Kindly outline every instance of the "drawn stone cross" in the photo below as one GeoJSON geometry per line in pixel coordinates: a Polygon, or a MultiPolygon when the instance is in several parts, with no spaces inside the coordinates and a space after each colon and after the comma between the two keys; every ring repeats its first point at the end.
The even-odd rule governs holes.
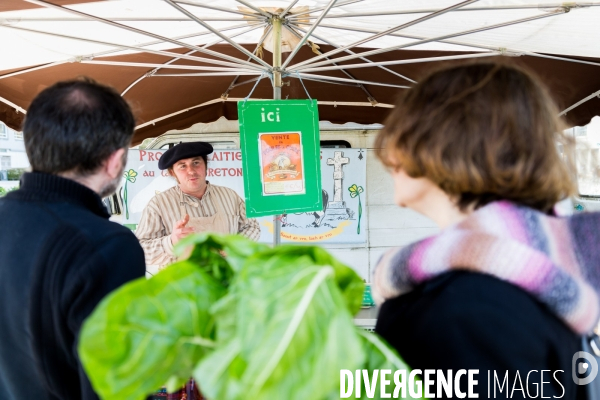
{"type": "Polygon", "coordinates": [[[329,202],[328,208],[342,208],[345,210],[346,207],[343,201],[343,192],[342,188],[343,172],[343,165],[350,163],[350,159],[346,157],[343,157],[343,152],[339,151],[334,151],[334,158],[327,158],[327,165],[334,165],[334,195],[333,202],[329,202]]]}

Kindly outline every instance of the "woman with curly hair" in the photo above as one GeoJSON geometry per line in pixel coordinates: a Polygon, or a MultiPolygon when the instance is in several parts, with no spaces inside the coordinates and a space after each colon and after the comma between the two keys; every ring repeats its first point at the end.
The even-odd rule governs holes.
{"type": "MultiPolygon", "coordinates": [[[[390,170],[395,188],[395,202],[429,217],[442,229],[439,234],[405,247],[392,250],[383,255],[374,271],[373,295],[381,307],[376,329],[401,355],[413,369],[432,369],[440,371],[479,370],[475,390],[480,398],[516,398],[553,397],[571,399],[584,396],[571,377],[573,355],[581,349],[581,336],[591,332],[600,317],[600,217],[592,213],[559,218],[553,211],[555,204],[577,192],[568,158],[570,142],[562,133],[563,128],[556,108],[546,90],[533,75],[518,67],[494,60],[447,67],[429,74],[400,98],[377,139],[378,157],[390,170]]],[[[427,390],[438,398],[453,397],[437,382],[427,390]]],[[[459,377],[461,389],[467,394],[467,376],[459,377]]]]}

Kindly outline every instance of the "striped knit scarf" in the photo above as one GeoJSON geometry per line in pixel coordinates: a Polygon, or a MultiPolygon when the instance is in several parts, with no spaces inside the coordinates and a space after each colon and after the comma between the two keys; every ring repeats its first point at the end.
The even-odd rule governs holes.
{"type": "Polygon", "coordinates": [[[463,221],[445,229],[439,234],[405,247],[391,250],[382,256],[374,272],[372,290],[375,301],[380,304],[387,299],[393,298],[410,291],[414,286],[451,270],[466,270],[490,275],[521,288],[546,305],[574,331],[580,334],[591,332],[600,318],[600,213],[575,215],[568,217],[553,217],[525,207],[503,201],[490,204],[477,210],[463,221]]]}

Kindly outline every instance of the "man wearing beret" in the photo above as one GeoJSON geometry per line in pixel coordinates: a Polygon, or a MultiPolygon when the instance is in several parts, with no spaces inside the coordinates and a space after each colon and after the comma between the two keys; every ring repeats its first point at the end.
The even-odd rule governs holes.
{"type": "Polygon", "coordinates": [[[207,155],[213,152],[212,144],[204,142],[189,142],[177,145],[166,151],[161,157],[158,165],[161,170],[168,169],[170,175],[177,180],[178,185],[154,196],[143,212],[136,234],[143,248],[147,265],[158,265],[161,269],[176,260],[172,247],[183,237],[196,232],[211,232],[229,234],[239,233],[253,240],[259,240],[260,228],[256,220],[247,218],[244,200],[230,188],[210,184],[206,179],[207,167],[207,155]]]}

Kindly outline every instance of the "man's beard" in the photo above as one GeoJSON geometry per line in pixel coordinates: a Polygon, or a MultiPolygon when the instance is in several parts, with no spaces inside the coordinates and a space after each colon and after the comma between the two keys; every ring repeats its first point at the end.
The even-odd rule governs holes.
{"type": "Polygon", "coordinates": [[[122,178],[121,175],[123,171],[122,171],[120,175],[115,178],[107,183],[100,189],[99,194],[100,197],[103,198],[107,197],[113,194],[114,194],[120,183],[122,178]]]}
{"type": "Polygon", "coordinates": [[[120,172],[115,178],[108,182],[100,189],[99,194],[100,197],[103,198],[107,197],[115,193],[122,179],[123,173],[126,166],[127,160],[127,148],[121,160],[122,164],[121,167],[120,172]]]}

